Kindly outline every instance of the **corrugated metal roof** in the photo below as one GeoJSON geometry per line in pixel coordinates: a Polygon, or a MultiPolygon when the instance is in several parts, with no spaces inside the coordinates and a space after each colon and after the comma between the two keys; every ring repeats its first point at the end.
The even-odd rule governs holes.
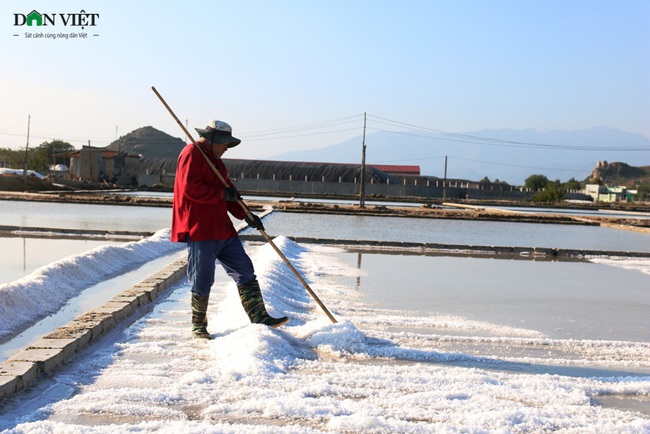
{"type": "MultiPolygon", "coordinates": [[[[417,176],[420,176],[420,165],[397,165],[375,164],[368,164],[366,165],[389,174],[393,174],[417,176]]],[[[343,163],[321,162],[290,161],[279,161],[271,160],[272,162],[279,163],[293,164],[312,165],[329,165],[344,166],[359,167],[361,163],[343,163]]],[[[265,160],[255,160],[262,162],[265,160]]],[[[227,161],[227,158],[223,159],[227,161]]]]}

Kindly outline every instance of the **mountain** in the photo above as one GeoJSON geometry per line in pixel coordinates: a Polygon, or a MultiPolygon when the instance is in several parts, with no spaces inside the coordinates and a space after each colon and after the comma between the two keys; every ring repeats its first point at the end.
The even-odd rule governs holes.
{"type": "Polygon", "coordinates": [[[587,180],[592,183],[600,183],[604,185],[615,186],[625,186],[629,188],[634,188],[642,184],[650,185],[650,166],[640,167],[633,167],[627,164],[618,162],[609,163],[606,161],[599,162],[587,180]]]}
{"type": "MultiPolygon", "coordinates": [[[[642,135],[604,127],[596,127],[591,129],[571,131],[534,129],[518,130],[485,130],[455,134],[436,134],[422,131],[376,132],[366,135],[366,163],[420,165],[422,175],[445,177],[445,156],[447,156],[447,178],[478,181],[486,177],[493,181],[505,181],[513,185],[523,185],[526,178],[533,174],[542,174],[553,180],[567,181],[571,178],[582,180],[588,177],[598,161],[623,161],[635,166],[650,165],[650,139],[642,135]]],[[[338,144],[318,149],[283,153],[269,158],[274,160],[352,163],[361,162],[361,146],[362,140],[360,136],[338,144]]]]}
{"type": "Polygon", "coordinates": [[[186,144],[183,140],[169,135],[150,126],[146,126],[135,130],[121,137],[106,147],[109,149],[156,159],[171,159],[176,160],[180,152],[186,144]]]}

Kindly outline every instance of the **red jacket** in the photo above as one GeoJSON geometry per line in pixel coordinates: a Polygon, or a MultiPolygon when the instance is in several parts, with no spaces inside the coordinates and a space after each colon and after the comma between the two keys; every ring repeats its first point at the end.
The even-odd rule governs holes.
{"type": "MultiPolygon", "coordinates": [[[[174,186],[171,242],[185,242],[188,233],[191,241],[220,240],[231,238],[237,235],[228,212],[240,220],[244,218],[245,213],[240,205],[235,202],[226,202],[225,197],[224,186],[218,178],[194,144],[188,144],[179,155],[174,186]]],[[[226,181],[230,182],[227,170],[223,162],[210,156],[211,161],[226,181]]],[[[209,151],[202,147],[207,156],[209,151]]]]}

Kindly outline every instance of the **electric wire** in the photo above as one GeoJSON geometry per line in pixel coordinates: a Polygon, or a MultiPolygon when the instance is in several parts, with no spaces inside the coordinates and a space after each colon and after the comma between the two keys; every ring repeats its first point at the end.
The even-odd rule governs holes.
{"type": "Polygon", "coordinates": [[[476,136],[459,133],[452,133],[444,131],[389,119],[373,115],[368,115],[369,118],[379,125],[386,125],[401,128],[409,128],[432,133],[443,137],[438,137],[427,135],[416,134],[411,131],[396,131],[373,127],[373,130],[399,134],[415,136],[429,139],[478,144],[489,146],[496,146],[522,148],[538,148],[560,150],[595,151],[650,151],[650,147],[646,146],[634,147],[590,146],[556,145],[552,144],[507,140],[476,136]]]}
{"type": "MultiPolygon", "coordinates": [[[[630,152],[645,151],[650,151],[650,147],[646,146],[621,147],[609,146],[584,146],[562,145],[498,139],[467,134],[455,133],[395,120],[367,113],[367,130],[421,138],[429,140],[473,144],[484,146],[489,146],[567,151],[626,151],[630,152]]],[[[363,113],[339,118],[287,127],[240,133],[240,137],[247,141],[255,141],[289,139],[338,133],[361,130],[361,122],[363,118],[363,113]],[[348,127],[354,123],[358,126],[348,127]]],[[[46,133],[40,130],[37,124],[32,127],[31,137],[37,140],[52,140],[75,141],[89,141],[102,144],[111,143],[113,139],[101,138],[85,138],[66,135],[46,133]]],[[[0,136],[24,138],[24,133],[10,129],[21,121],[17,121],[0,128],[0,136]]],[[[423,157],[419,160],[428,159],[434,159],[440,157],[423,157]]]]}
{"type": "Polygon", "coordinates": [[[243,132],[240,135],[247,140],[275,139],[291,137],[302,137],[310,135],[316,135],[332,133],[344,131],[351,131],[362,129],[358,123],[361,115],[355,115],[342,118],[308,124],[299,125],[290,127],[258,131],[249,133],[243,132]],[[356,122],[358,126],[352,128],[348,128],[325,131],[321,131],[310,133],[305,133],[308,131],[321,130],[325,128],[329,128],[352,124],[356,122]],[[292,133],[304,132],[304,134],[294,134],[292,133]]]}
{"type": "Polygon", "coordinates": [[[451,159],[465,161],[474,162],[484,164],[489,164],[499,166],[503,166],[519,168],[540,170],[559,171],[568,172],[572,172],[591,173],[591,170],[569,169],[552,168],[546,167],[517,165],[504,163],[486,161],[476,160],[459,157],[450,157],[451,159]]]}
{"type": "MultiPolygon", "coordinates": [[[[110,139],[94,137],[96,138],[92,138],[57,134],[44,133],[36,127],[32,125],[30,128],[30,139],[38,139],[48,141],[56,140],[67,141],[80,141],[87,142],[89,139],[91,142],[106,143],[111,143],[110,139]]],[[[14,132],[0,129],[0,136],[17,137],[21,138],[22,142],[20,143],[20,147],[24,146],[24,142],[26,138],[26,132],[14,132]]],[[[16,144],[8,145],[6,146],[11,146],[16,144]]]]}
{"type": "Polygon", "coordinates": [[[329,131],[319,132],[300,134],[288,135],[270,138],[268,137],[264,137],[252,138],[245,136],[241,135],[241,137],[247,141],[273,140],[277,139],[281,139],[302,137],[322,135],[340,132],[358,130],[358,128],[346,128],[348,129],[333,130],[329,131]]]}

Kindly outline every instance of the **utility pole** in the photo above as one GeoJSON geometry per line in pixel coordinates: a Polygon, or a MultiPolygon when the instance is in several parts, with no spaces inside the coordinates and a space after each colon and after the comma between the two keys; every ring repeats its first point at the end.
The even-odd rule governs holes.
{"type": "Polygon", "coordinates": [[[88,159],[89,165],[88,163],[89,168],[90,180],[94,180],[93,177],[93,154],[91,149],[91,142],[92,141],[88,140],[88,159]]]}
{"type": "Polygon", "coordinates": [[[28,122],[27,135],[26,144],[23,173],[23,183],[26,184],[27,180],[27,169],[28,157],[29,141],[30,127],[31,115],[28,115],[28,122]]]}
{"type": "Polygon", "coordinates": [[[365,169],[366,147],[365,143],[366,123],[366,112],[364,112],[363,132],[362,145],[362,159],[360,177],[360,197],[359,208],[365,208],[365,169]]]}
{"type": "Polygon", "coordinates": [[[443,200],[446,200],[446,192],[447,174],[447,156],[445,156],[444,174],[443,187],[443,200]]]}

